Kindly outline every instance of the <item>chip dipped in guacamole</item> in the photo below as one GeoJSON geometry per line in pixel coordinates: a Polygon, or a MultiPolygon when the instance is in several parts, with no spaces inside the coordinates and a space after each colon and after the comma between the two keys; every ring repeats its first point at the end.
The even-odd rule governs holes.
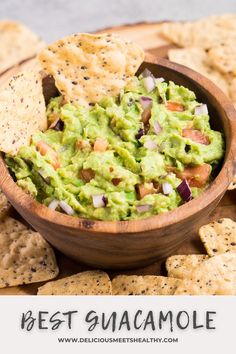
{"type": "Polygon", "coordinates": [[[14,78],[0,94],[0,100],[5,104],[3,113],[4,129],[0,130],[0,148],[5,154],[6,162],[18,185],[37,200],[50,208],[70,215],[99,220],[126,220],[144,218],[172,210],[196,197],[204,191],[212,180],[216,169],[224,154],[224,141],[221,133],[210,128],[207,105],[197,101],[194,92],[173,82],[167,82],[162,78],[155,78],[151,72],[146,69],[139,77],[134,76],[144,59],[144,51],[135,44],[125,41],[114,35],[106,34],[97,35],[85,34],[76,34],[59,40],[45,48],[38,56],[44,74],[53,77],[58,93],[57,97],[52,97],[46,107],[42,90],[42,79],[37,76],[24,74],[14,78]],[[12,107],[9,125],[9,107],[12,107]]]}
{"type": "Polygon", "coordinates": [[[186,88],[153,76],[147,69],[138,77],[134,76],[120,93],[118,97],[104,97],[99,103],[86,107],[64,102],[63,97],[59,96],[51,99],[47,107],[47,116],[50,127],[44,132],[37,132],[32,137],[30,145],[21,147],[16,156],[7,155],[6,162],[13,173],[19,186],[35,197],[37,201],[61,212],[85,218],[103,220],[126,220],[144,218],[172,210],[202,193],[212,180],[212,174],[224,155],[224,141],[221,133],[211,129],[206,105],[197,101],[194,93],[186,88]]]}

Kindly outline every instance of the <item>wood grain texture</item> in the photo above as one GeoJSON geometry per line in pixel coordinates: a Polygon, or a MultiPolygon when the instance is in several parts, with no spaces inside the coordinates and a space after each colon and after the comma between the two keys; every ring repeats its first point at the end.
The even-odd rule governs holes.
{"type": "MultiPolygon", "coordinates": [[[[97,223],[79,220],[73,220],[73,225],[71,218],[54,212],[48,216],[48,209],[38,204],[17,188],[6,170],[3,160],[0,160],[0,184],[5,186],[7,192],[15,201],[15,205],[22,214],[33,225],[44,232],[44,236],[58,248],[65,251],[76,259],[76,262],[59,251],[56,252],[60,273],[59,278],[85,270],[91,269],[91,267],[78,261],[87,263],[92,262],[95,268],[102,265],[99,259],[102,257],[103,265],[111,277],[118,274],[160,274],[165,275],[164,261],[167,254],[196,254],[205,252],[197,233],[198,227],[207,222],[223,217],[229,217],[236,220],[236,191],[231,191],[226,193],[218,206],[217,204],[224,193],[232,175],[233,167],[233,157],[236,153],[235,146],[236,137],[235,132],[235,113],[226,97],[207,81],[202,80],[201,76],[195,74],[191,77],[186,77],[186,71],[182,72],[181,66],[181,72],[172,74],[171,78],[178,83],[182,83],[193,89],[197,88],[199,99],[207,97],[206,101],[209,105],[211,114],[214,119],[211,123],[226,133],[227,141],[227,151],[223,169],[211,187],[203,196],[171,213],[142,221],[141,226],[150,230],[138,232],[139,225],[135,222],[132,226],[123,223],[123,232],[117,236],[116,232],[120,227],[120,223],[101,225],[97,223]],[[169,228],[161,227],[164,222],[170,222],[169,228]],[[108,270],[117,267],[123,270],[108,270]],[[127,271],[126,267],[137,267],[127,271]],[[37,218],[30,215],[37,213],[37,218]],[[58,226],[58,217],[61,221],[58,226]],[[64,248],[67,242],[69,247],[64,248]],[[91,260],[91,255],[95,256],[91,260]],[[133,232],[129,231],[133,228],[133,232]]],[[[147,26],[144,40],[146,49],[150,49],[149,52],[160,57],[166,57],[169,44],[155,45],[155,35],[153,26],[147,26]],[[153,33],[149,42],[148,29],[153,33]]],[[[119,33],[123,32],[124,36],[142,36],[145,24],[131,26],[125,27],[118,27],[119,33]]],[[[160,65],[155,73],[168,79],[172,68],[172,64],[167,68],[158,61],[160,65]]],[[[24,291],[29,294],[37,294],[37,287],[24,287],[24,291]]],[[[147,61],[156,61],[152,56],[147,55],[147,61]]],[[[12,294],[19,292],[16,288],[8,291],[12,294]]],[[[6,289],[3,294],[8,294],[6,289]]],[[[153,71],[153,64],[147,64],[152,66],[153,71]]],[[[187,76],[189,72],[187,68],[187,76]]]]}

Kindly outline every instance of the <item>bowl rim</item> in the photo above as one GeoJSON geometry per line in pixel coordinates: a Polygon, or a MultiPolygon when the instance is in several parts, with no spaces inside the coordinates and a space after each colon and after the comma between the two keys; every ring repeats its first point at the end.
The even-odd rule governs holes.
{"type": "Polygon", "coordinates": [[[161,214],[154,215],[148,218],[123,221],[105,221],[81,218],[77,216],[70,216],[50,209],[36,200],[16,185],[7,168],[2,155],[0,157],[0,187],[14,207],[14,201],[17,200],[18,206],[17,210],[21,209],[25,213],[35,214],[41,222],[48,222],[66,228],[76,229],[88,232],[124,235],[128,233],[137,233],[149,231],[162,228],[173,225],[179,222],[182,222],[206,207],[217,199],[219,200],[226,190],[232,179],[234,174],[233,161],[233,157],[236,153],[236,112],[233,105],[223,92],[211,81],[200,74],[184,66],[162,58],[158,58],[148,54],[143,63],[158,65],[163,67],[187,78],[196,83],[202,90],[207,92],[217,103],[223,111],[230,128],[231,135],[228,138],[228,145],[223,164],[219,173],[209,186],[201,195],[187,203],[171,211],[161,214]]]}

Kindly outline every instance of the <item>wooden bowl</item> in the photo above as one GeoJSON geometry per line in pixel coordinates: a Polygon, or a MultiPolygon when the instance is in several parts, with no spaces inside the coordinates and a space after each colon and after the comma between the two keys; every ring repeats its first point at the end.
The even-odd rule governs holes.
{"type": "Polygon", "coordinates": [[[201,226],[210,212],[216,207],[226,190],[233,176],[233,158],[236,154],[236,113],[233,106],[223,93],[211,82],[199,74],[183,66],[161,59],[147,58],[140,68],[141,72],[146,66],[157,77],[163,77],[167,80],[172,80],[176,83],[186,86],[195,92],[199,100],[207,104],[210,113],[212,127],[224,132],[226,143],[226,152],[222,166],[216,178],[202,195],[186,204],[170,212],[141,220],[129,221],[103,221],[89,220],[76,217],[71,217],[49,209],[36,201],[15,184],[6,167],[2,156],[0,160],[0,187],[18,212],[57,249],[73,259],[98,268],[125,269],[144,266],[157,259],[161,259],[173,253],[185,239],[201,226]]]}

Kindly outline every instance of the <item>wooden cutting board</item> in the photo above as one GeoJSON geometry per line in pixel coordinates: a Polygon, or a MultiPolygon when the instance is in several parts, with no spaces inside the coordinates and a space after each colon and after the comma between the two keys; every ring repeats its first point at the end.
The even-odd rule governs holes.
{"type": "MultiPolygon", "coordinates": [[[[105,32],[116,33],[125,39],[132,40],[140,44],[146,51],[151,53],[160,57],[166,57],[169,49],[174,46],[169,44],[166,40],[161,38],[158,31],[159,31],[160,23],[141,23],[133,25],[128,25],[110,28],[98,32],[100,33],[105,32]]],[[[208,218],[209,222],[220,218],[227,217],[236,220],[236,190],[227,192],[216,209],[208,218]]],[[[107,271],[111,277],[118,274],[156,275],[166,275],[165,266],[165,260],[162,260],[145,267],[137,269],[119,272],[111,271],[107,270],[107,271]]],[[[56,251],[56,254],[60,271],[60,278],[82,271],[90,269],[88,267],[71,260],[62,254],[56,251]]],[[[203,246],[197,234],[194,233],[189,235],[189,238],[184,243],[176,252],[176,254],[194,254],[205,253],[203,246]]],[[[19,287],[0,289],[0,295],[22,295],[22,290],[29,295],[33,295],[37,293],[37,288],[44,283],[37,283],[19,287]]],[[[9,76],[9,72],[5,77],[0,77],[0,85],[9,76]]],[[[17,67],[11,70],[13,74],[20,69],[17,67]]]]}

